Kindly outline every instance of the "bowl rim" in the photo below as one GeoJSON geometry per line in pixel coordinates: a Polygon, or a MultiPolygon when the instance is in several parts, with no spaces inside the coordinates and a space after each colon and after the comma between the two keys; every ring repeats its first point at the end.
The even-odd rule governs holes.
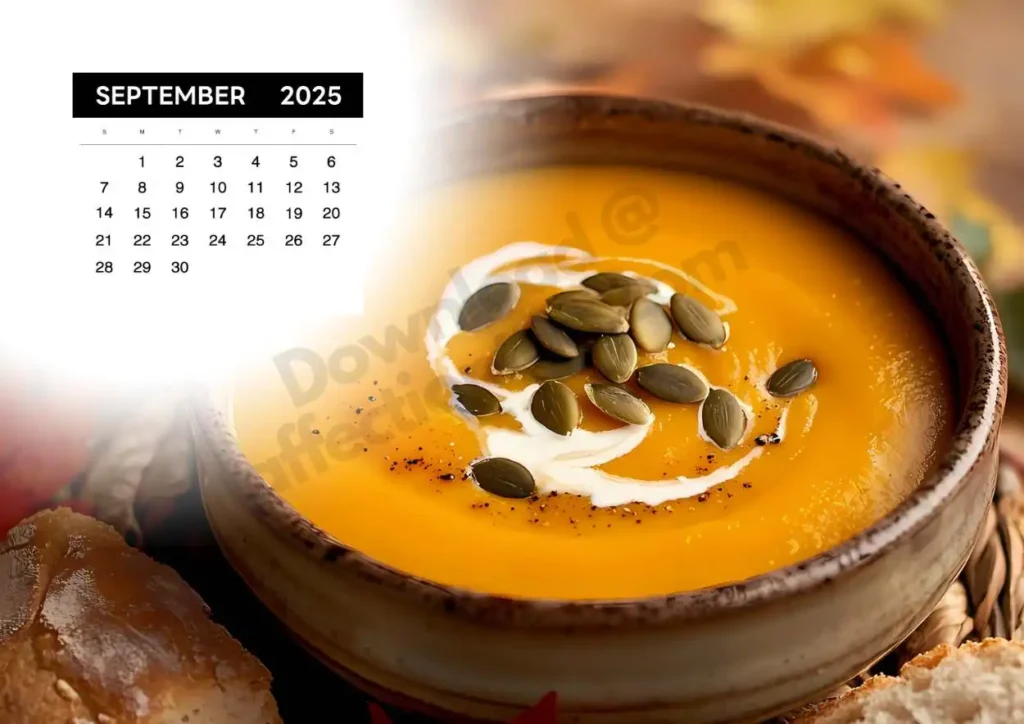
{"type": "Polygon", "coordinates": [[[935,472],[888,514],[839,545],[803,561],[734,582],[690,591],[622,599],[541,599],[491,594],[439,583],[391,566],[345,545],[301,515],[278,495],[243,456],[218,396],[210,392],[200,397],[194,411],[197,435],[213,435],[212,441],[233,480],[240,484],[243,501],[272,531],[297,541],[307,555],[342,572],[380,586],[417,604],[482,624],[521,627],[589,628],[670,622],[761,605],[829,583],[878,559],[890,546],[924,526],[958,490],[995,445],[1007,389],[1007,369],[1004,337],[993,299],[965,248],[923,207],[884,174],[855,161],[835,147],[801,131],[746,114],[693,104],[600,94],[550,95],[483,101],[467,107],[432,129],[435,134],[452,132],[496,117],[528,120],[544,114],[641,116],[663,122],[714,126],[738,133],[759,135],[807,153],[847,175],[869,179],[878,202],[908,222],[915,232],[942,246],[957,286],[978,297],[972,338],[979,367],[962,400],[963,415],[935,472]]]}

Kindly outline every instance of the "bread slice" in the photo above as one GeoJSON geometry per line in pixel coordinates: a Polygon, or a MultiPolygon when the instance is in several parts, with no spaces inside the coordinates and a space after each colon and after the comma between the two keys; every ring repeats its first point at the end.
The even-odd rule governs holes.
{"type": "Polygon", "coordinates": [[[817,706],[793,720],[794,724],[998,724],[1024,721],[1024,642],[987,639],[979,643],[966,643],[957,649],[945,644],[914,658],[903,667],[899,677],[877,676],[837,698],[817,706]]]}
{"type": "Polygon", "coordinates": [[[64,508],[37,513],[12,529],[0,547],[0,722],[7,724],[208,724],[280,724],[276,704],[269,690],[270,676],[266,669],[221,627],[210,620],[203,600],[173,571],[125,544],[111,526],[64,508]]]}

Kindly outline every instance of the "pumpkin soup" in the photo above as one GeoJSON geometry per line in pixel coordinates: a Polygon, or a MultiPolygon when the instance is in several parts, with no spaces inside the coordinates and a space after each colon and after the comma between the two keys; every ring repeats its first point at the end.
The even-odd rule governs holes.
{"type": "Polygon", "coordinates": [[[811,557],[847,539],[893,509],[933,469],[951,434],[952,390],[943,344],[909,293],[874,254],[829,222],[762,192],[706,177],[639,169],[589,167],[530,170],[464,181],[422,194],[409,208],[393,246],[380,250],[362,318],[327,322],[306,342],[244,372],[233,391],[233,414],[240,447],[273,487],[302,514],[343,543],[397,568],[437,582],[500,595],[580,599],[636,597],[688,590],[742,579],[811,557]]]}

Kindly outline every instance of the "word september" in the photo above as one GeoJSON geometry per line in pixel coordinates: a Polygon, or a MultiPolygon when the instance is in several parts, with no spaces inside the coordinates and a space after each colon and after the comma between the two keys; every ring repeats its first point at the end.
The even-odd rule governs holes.
{"type": "Polygon", "coordinates": [[[151,106],[155,105],[168,106],[188,105],[209,106],[245,106],[245,88],[241,86],[211,86],[205,85],[188,87],[147,85],[143,86],[97,86],[97,105],[131,106],[140,100],[143,105],[151,106]]]}

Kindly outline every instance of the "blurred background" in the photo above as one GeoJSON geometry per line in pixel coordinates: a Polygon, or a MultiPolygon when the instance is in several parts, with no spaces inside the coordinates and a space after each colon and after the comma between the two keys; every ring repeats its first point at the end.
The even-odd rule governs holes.
{"type": "MultiPolygon", "coordinates": [[[[1003,456],[1024,464],[1024,288],[1024,81],[1019,80],[1024,54],[1024,3],[1017,0],[513,0],[423,0],[409,6],[415,12],[433,97],[441,113],[486,98],[570,92],[598,92],[701,103],[741,110],[800,128],[830,140],[897,179],[957,235],[973,255],[994,292],[1006,330],[1014,388],[1003,436],[1003,456]]],[[[178,390],[85,390],[8,359],[0,347],[0,534],[31,511],[59,501],[107,520],[154,555],[175,566],[217,611],[233,611],[228,627],[272,669],[284,718],[297,701],[322,674],[255,605],[243,604],[244,588],[210,553],[211,544],[191,478],[187,413],[178,390]],[[191,538],[203,553],[188,553],[191,538]]],[[[340,692],[329,676],[324,689],[366,711],[357,692],[340,692]]]]}

